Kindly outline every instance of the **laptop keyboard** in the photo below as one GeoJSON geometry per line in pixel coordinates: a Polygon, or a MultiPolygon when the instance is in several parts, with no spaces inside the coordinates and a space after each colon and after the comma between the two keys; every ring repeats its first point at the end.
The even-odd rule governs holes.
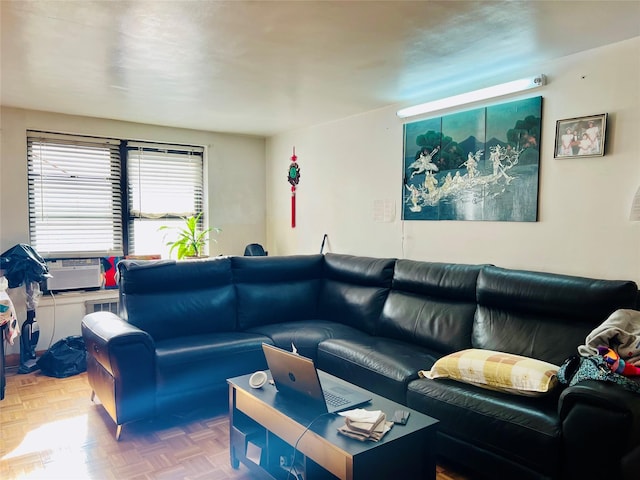
{"type": "Polygon", "coordinates": [[[326,391],[325,390],[324,395],[326,402],[329,406],[335,407],[339,407],[345,404],[349,403],[348,400],[343,397],[342,397],[326,391]]]}

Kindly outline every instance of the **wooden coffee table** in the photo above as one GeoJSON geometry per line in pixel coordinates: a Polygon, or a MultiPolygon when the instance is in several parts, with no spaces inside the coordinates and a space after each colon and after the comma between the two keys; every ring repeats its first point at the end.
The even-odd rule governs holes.
{"type": "MultiPolygon", "coordinates": [[[[363,442],[339,434],[337,428],[344,424],[344,418],[336,414],[319,415],[307,411],[303,402],[286,399],[270,382],[258,390],[249,386],[249,374],[229,379],[230,451],[231,466],[238,469],[241,462],[258,478],[285,480],[304,480],[327,479],[359,480],[379,478],[406,478],[435,479],[435,448],[437,420],[370,392],[372,402],[361,407],[370,410],[382,410],[390,420],[396,409],[410,410],[410,416],[406,425],[396,425],[378,442],[363,442]],[[291,461],[295,461],[296,469],[291,468],[291,461]]],[[[337,381],[356,389],[357,387],[332,376],[337,381]]],[[[319,371],[321,377],[330,375],[319,371]]]]}

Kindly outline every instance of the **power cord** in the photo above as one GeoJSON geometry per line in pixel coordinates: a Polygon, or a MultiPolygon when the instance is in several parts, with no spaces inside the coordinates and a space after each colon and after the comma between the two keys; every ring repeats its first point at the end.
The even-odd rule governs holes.
{"type": "Polygon", "coordinates": [[[56,322],[56,300],[54,295],[52,291],[48,291],[52,299],[53,305],[53,320],[52,331],[48,347],[47,349],[48,349],[52,346],[52,342],[55,334],[56,322]]]}
{"type": "Polygon", "coordinates": [[[307,425],[303,431],[299,436],[296,441],[293,447],[293,453],[292,457],[291,464],[288,471],[288,476],[289,476],[295,473],[295,478],[298,479],[298,473],[295,467],[295,460],[297,452],[297,447],[300,441],[304,435],[316,421],[324,416],[328,415],[332,415],[334,413],[326,412],[317,416],[307,425]]]}

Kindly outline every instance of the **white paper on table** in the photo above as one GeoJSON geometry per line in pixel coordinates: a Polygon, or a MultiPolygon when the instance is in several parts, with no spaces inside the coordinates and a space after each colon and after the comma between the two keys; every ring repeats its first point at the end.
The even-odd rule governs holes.
{"type": "Polygon", "coordinates": [[[339,415],[346,417],[355,422],[376,423],[380,417],[382,413],[380,410],[370,411],[363,409],[358,408],[356,409],[340,412],[339,411],[339,415]]]}

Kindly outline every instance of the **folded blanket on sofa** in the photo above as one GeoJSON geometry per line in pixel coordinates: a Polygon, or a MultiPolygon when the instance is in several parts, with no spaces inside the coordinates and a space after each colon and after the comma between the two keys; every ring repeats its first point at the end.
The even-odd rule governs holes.
{"type": "Polygon", "coordinates": [[[607,346],[617,352],[619,356],[627,362],[636,365],[640,365],[640,311],[628,309],[619,309],[610,315],[602,324],[597,327],[586,337],[585,344],[578,347],[578,351],[581,356],[589,356],[598,354],[597,346],[607,346]]]}

